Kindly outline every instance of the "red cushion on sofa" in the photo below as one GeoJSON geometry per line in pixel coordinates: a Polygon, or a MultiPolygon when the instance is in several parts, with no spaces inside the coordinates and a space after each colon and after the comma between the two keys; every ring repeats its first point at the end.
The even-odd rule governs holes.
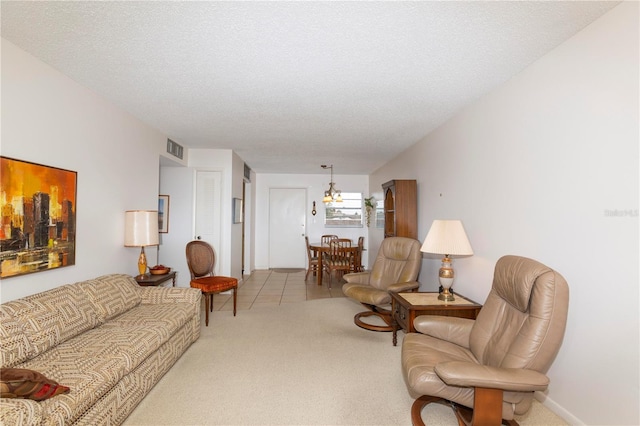
{"type": "Polygon", "coordinates": [[[0,397],[5,398],[23,398],[41,401],[57,395],[69,392],[70,388],[66,386],[60,385],[55,381],[49,379],[41,373],[29,369],[9,368],[2,368],[0,371],[0,397]]]}

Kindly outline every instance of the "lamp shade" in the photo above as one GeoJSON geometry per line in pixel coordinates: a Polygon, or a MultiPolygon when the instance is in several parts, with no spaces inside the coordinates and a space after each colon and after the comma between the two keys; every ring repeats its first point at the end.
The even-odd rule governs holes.
{"type": "Polygon", "coordinates": [[[462,224],[461,220],[434,220],[423,244],[421,248],[422,252],[437,254],[452,255],[473,255],[473,251],[462,224]]]}
{"type": "Polygon", "coordinates": [[[158,211],[142,210],[125,211],[125,247],[139,247],[159,245],[158,211]]]}

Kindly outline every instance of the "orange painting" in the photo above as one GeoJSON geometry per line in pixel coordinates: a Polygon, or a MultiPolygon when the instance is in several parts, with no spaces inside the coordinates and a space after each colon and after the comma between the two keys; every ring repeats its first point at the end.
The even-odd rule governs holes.
{"type": "Polygon", "coordinates": [[[67,266],[75,264],[76,193],[77,172],[56,168],[4,157],[0,157],[0,277],[3,278],[67,266]]]}

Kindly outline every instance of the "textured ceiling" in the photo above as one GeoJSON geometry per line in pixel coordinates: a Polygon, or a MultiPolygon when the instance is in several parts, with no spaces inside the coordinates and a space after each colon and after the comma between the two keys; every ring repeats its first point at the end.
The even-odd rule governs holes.
{"type": "Polygon", "coordinates": [[[335,164],[335,174],[369,174],[435,129],[464,106],[504,82],[613,7],[619,2],[446,2],[187,2],[1,1],[1,36],[126,110],[186,147],[226,148],[235,150],[255,172],[323,173],[320,164],[335,164]]]}

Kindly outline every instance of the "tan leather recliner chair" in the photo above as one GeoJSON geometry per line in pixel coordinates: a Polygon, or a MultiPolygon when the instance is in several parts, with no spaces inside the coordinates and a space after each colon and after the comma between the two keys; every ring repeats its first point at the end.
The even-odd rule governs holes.
{"type": "Polygon", "coordinates": [[[499,425],[504,418],[506,424],[515,425],[514,416],[526,413],[531,407],[534,391],[544,391],[550,382],[545,374],[555,358],[563,339],[568,311],[569,291],[565,279],[558,273],[534,260],[516,256],[504,256],[496,263],[492,288],[476,320],[436,316],[420,316],[413,321],[417,332],[405,335],[402,347],[402,370],[410,393],[417,398],[412,407],[412,419],[414,426],[423,424],[420,414],[423,407],[432,402],[451,404],[458,417],[469,421],[472,415],[472,424],[499,425]]]}
{"type": "Polygon", "coordinates": [[[390,306],[391,300],[390,291],[395,292],[417,290],[419,286],[417,279],[420,270],[422,259],[419,241],[410,238],[400,237],[388,237],[383,240],[372,268],[370,272],[363,272],[346,274],[342,277],[347,283],[343,285],[342,290],[345,295],[363,304],[369,311],[357,314],[354,319],[355,324],[363,328],[374,331],[392,331],[390,306]],[[380,317],[388,325],[382,326],[363,322],[360,318],[373,315],[380,317]]]}

